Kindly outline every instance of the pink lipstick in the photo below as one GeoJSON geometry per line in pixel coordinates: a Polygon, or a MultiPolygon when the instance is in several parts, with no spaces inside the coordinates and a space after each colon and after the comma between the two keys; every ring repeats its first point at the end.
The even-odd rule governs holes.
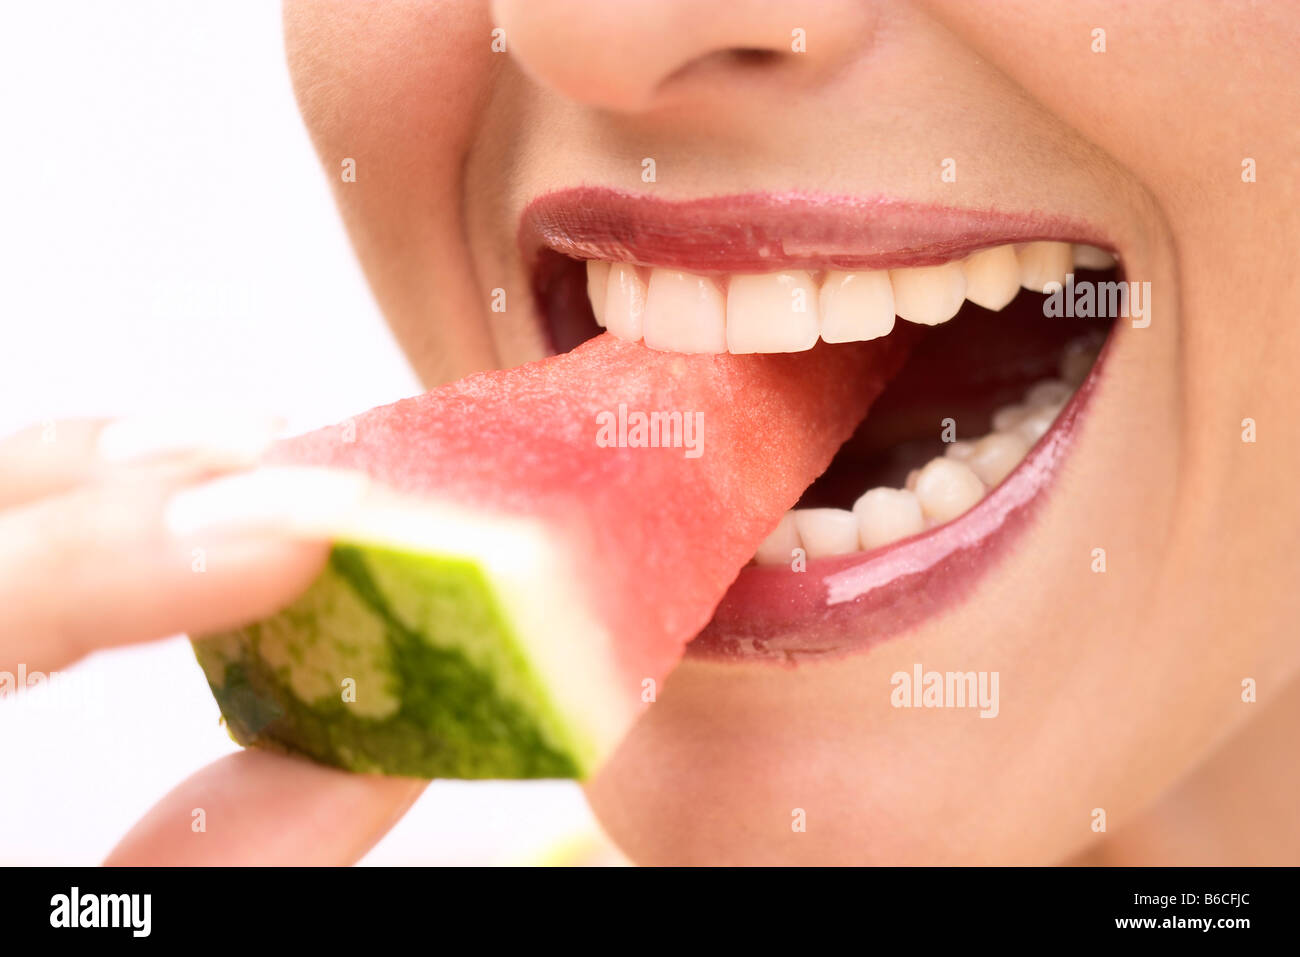
{"type": "Polygon", "coordinates": [[[675,268],[698,273],[762,272],[785,268],[881,269],[940,264],[992,245],[1050,239],[1105,245],[1087,224],[1045,214],[963,209],[910,202],[887,197],[846,197],[803,192],[755,193],[682,200],[669,200],[593,187],[578,187],[547,193],[530,202],[523,214],[518,241],[530,265],[543,246],[574,259],[594,259],[675,268]]]}

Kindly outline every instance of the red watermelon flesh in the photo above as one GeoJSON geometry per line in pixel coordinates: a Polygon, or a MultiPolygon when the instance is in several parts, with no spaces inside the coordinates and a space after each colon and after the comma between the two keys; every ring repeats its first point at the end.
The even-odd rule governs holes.
{"type": "Polygon", "coordinates": [[[828,464],[906,356],[908,335],[789,354],[754,356],[668,354],[603,334],[568,353],[509,370],[481,373],[280,444],[272,460],[365,471],[395,504],[381,523],[355,518],[338,528],[339,549],[360,546],[365,554],[334,569],[360,598],[349,604],[329,589],[264,624],[197,647],[236,739],[302,751],[342,767],[425,776],[585,776],[598,765],[710,617],[732,581],[785,512],[828,464]],[[312,694],[330,685],[296,674],[297,663],[331,635],[351,649],[362,631],[388,643],[389,653],[343,659],[384,686],[375,711],[336,734],[312,694]],[[416,706],[415,650],[421,643],[467,656],[469,671],[434,670],[445,700],[453,674],[472,674],[510,704],[469,718],[416,706]],[[435,512],[458,526],[428,547],[399,529],[435,512]],[[353,621],[361,606],[384,618],[379,630],[353,623],[350,634],[333,629],[328,616],[353,621]],[[455,596],[430,609],[421,594],[443,593],[450,561],[457,569],[455,596]],[[435,571],[411,563],[425,552],[441,563],[435,571]],[[474,629],[456,627],[471,604],[474,629]],[[551,756],[539,762],[522,753],[530,747],[551,756]],[[372,559],[389,549],[378,573],[372,559]]]}

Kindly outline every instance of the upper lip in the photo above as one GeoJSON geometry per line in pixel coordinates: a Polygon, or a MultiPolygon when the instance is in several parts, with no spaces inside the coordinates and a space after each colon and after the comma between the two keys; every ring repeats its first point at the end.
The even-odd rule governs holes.
{"type": "Polygon", "coordinates": [[[1053,214],[939,206],[883,196],[839,196],[797,191],[745,193],[692,199],[668,199],[590,186],[562,189],[539,196],[523,210],[518,240],[526,264],[532,269],[543,247],[577,259],[593,259],[672,268],[699,273],[769,272],[780,269],[888,269],[942,264],[989,246],[1046,239],[1109,246],[1096,226],[1053,214]]]}

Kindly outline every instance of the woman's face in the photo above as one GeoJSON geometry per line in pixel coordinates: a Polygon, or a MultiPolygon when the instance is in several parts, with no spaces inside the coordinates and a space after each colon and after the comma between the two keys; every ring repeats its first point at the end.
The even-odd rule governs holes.
{"type": "MultiPolygon", "coordinates": [[[[792,667],[767,660],[688,657],[587,793],[611,836],[638,862],[1024,862],[1060,860],[1090,847],[1099,808],[1116,831],[1253,715],[1242,682],[1253,678],[1263,700],[1297,673],[1299,446],[1293,439],[1300,358],[1300,275],[1290,261],[1300,230],[1300,91],[1291,74],[1300,18],[1287,4],[1262,5],[1228,24],[1212,2],[1121,4],[1058,2],[673,0],[354,3],[349,0],[286,3],[287,46],[299,101],[376,297],[427,384],[541,358],[570,338],[563,299],[543,309],[525,211],[540,195],[582,186],[661,200],[804,193],[858,202],[863,227],[881,266],[912,240],[892,209],[910,210],[932,234],[921,258],[944,246],[944,222],[976,222],[951,248],[1026,221],[1046,239],[1087,240],[1117,252],[1125,280],[1149,284],[1148,323],[1118,319],[1084,413],[1025,523],[955,588],[934,580],[929,611],[873,636],[872,648],[792,667]],[[989,721],[969,709],[896,708],[894,675],[923,670],[998,673],[999,713],[989,721]]],[[[625,253],[640,266],[693,266],[727,286],[726,258],[692,264],[665,205],[652,212],[667,240],[625,253]]],[[[813,249],[800,264],[818,276],[827,266],[813,249]]],[[[798,208],[815,236],[817,207],[798,208]]],[[[992,319],[984,336],[1010,337],[992,319]]]]}

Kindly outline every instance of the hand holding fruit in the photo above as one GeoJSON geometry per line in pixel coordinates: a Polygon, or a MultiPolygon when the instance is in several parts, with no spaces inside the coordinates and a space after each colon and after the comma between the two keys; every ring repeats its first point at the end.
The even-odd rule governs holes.
{"type": "MultiPolygon", "coordinates": [[[[46,672],[64,667],[97,650],[187,632],[203,633],[264,616],[292,600],[317,574],[328,552],[325,543],[292,540],[259,523],[203,523],[192,520],[204,510],[217,515],[232,482],[259,482],[264,472],[232,475],[253,465],[275,432],[272,421],[227,416],[202,419],[49,422],[0,440],[0,671],[46,672]]],[[[293,758],[261,752],[239,752],[213,763],[171,791],[131,831],[108,858],[113,864],[348,863],[356,860],[397,820],[423,788],[423,782],[346,774],[293,758]],[[195,808],[204,809],[205,830],[191,828],[195,808]]]]}

